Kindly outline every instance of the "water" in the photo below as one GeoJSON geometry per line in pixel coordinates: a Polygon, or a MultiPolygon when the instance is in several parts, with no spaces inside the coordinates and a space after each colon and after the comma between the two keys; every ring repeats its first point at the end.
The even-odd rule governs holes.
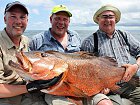
{"type": "Polygon", "coordinates": [[[28,30],[24,32],[24,35],[29,36],[27,37],[32,38],[32,36],[37,34],[45,30],[28,30]]]}

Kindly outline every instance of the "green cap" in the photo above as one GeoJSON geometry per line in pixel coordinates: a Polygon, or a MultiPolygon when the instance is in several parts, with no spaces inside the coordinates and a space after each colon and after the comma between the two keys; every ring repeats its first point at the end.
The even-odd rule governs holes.
{"type": "Polygon", "coordinates": [[[52,14],[58,13],[59,12],[63,12],[61,11],[68,13],[69,17],[72,17],[72,14],[71,13],[65,5],[59,5],[55,6],[52,10],[52,14]]]}
{"type": "Polygon", "coordinates": [[[116,23],[120,21],[121,15],[121,13],[118,8],[115,7],[111,5],[107,5],[103,6],[98,10],[97,11],[94,15],[93,18],[94,22],[98,24],[98,22],[97,17],[102,13],[105,11],[111,11],[115,13],[116,19],[116,23]]]}

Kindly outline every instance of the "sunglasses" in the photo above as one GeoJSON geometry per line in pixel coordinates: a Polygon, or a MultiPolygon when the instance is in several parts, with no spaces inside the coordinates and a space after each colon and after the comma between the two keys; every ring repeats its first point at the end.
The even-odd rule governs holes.
{"type": "Polygon", "coordinates": [[[115,18],[115,15],[102,15],[98,16],[101,17],[103,19],[111,19],[115,18]]]}

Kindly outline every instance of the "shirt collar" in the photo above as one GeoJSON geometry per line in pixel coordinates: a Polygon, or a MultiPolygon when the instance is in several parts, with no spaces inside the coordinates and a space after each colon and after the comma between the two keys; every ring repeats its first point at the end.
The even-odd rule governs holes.
{"type": "MultiPolygon", "coordinates": [[[[6,41],[5,42],[8,49],[15,48],[16,48],[16,47],[7,34],[5,30],[5,28],[2,32],[2,36],[6,41]]],[[[21,49],[25,47],[25,43],[23,39],[24,38],[21,38],[21,42],[19,48],[17,49],[21,49]]]]}
{"type": "Polygon", "coordinates": [[[14,44],[9,37],[6,32],[5,29],[2,31],[2,38],[3,36],[4,40],[7,40],[5,42],[8,49],[15,47],[14,44]]]}
{"type": "Polygon", "coordinates": [[[51,33],[51,28],[49,28],[48,35],[48,40],[54,39],[55,40],[56,40],[51,33]]]}
{"type": "MultiPolygon", "coordinates": [[[[103,35],[109,38],[107,34],[101,30],[99,29],[97,32],[101,35],[103,35]]],[[[117,31],[115,30],[113,34],[113,38],[112,36],[113,39],[117,34],[117,31]]]]}

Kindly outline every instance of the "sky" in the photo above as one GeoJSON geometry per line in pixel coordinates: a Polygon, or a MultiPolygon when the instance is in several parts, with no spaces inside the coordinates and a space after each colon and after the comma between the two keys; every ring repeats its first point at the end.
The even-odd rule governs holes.
{"type": "MultiPolygon", "coordinates": [[[[117,28],[121,28],[125,30],[139,30],[140,28],[140,0],[18,0],[21,2],[24,4],[25,4],[29,11],[29,19],[28,23],[27,30],[46,30],[51,26],[49,18],[51,13],[52,8],[56,5],[62,4],[67,6],[71,12],[73,16],[72,15],[71,20],[69,28],[77,30],[77,29],[88,30],[93,30],[99,27],[98,26],[97,24],[93,22],[93,16],[96,11],[102,6],[108,4],[110,4],[116,6],[121,12],[122,13],[120,22],[116,25],[117,28]]],[[[5,27],[4,18],[3,20],[4,15],[4,11],[6,4],[12,2],[16,0],[0,0],[0,30],[1,30],[5,27]]]]}

